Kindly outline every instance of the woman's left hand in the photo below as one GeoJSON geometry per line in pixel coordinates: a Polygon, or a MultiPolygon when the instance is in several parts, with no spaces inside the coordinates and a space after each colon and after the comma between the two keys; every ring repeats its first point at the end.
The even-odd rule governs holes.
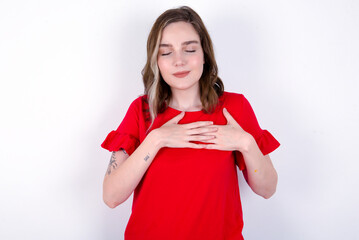
{"type": "Polygon", "coordinates": [[[211,127],[216,127],[218,131],[210,133],[216,137],[213,139],[201,141],[205,143],[210,143],[205,145],[207,149],[213,149],[222,150],[233,151],[237,150],[242,152],[247,149],[253,138],[250,134],[242,129],[242,128],[230,114],[225,107],[222,112],[227,120],[227,125],[214,125],[211,127]]]}
{"type": "Polygon", "coordinates": [[[223,109],[223,113],[227,121],[227,125],[213,125],[211,126],[217,128],[217,131],[205,134],[215,136],[214,139],[205,140],[200,142],[207,143],[209,144],[203,144],[206,149],[213,149],[229,151],[239,150],[243,155],[246,167],[244,173],[245,178],[252,190],[259,195],[267,199],[272,196],[275,191],[277,183],[277,174],[270,159],[269,155],[264,156],[258,146],[253,136],[242,128],[235,120],[226,109],[223,109]]]}

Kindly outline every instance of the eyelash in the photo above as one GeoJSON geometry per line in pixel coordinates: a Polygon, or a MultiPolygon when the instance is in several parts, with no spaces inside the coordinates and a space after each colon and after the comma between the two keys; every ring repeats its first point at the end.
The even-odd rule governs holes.
{"type": "MultiPolygon", "coordinates": [[[[192,53],[196,52],[196,50],[188,50],[184,52],[192,53]]],[[[166,56],[170,54],[172,52],[161,54],[161,56],[166,56]]]]}

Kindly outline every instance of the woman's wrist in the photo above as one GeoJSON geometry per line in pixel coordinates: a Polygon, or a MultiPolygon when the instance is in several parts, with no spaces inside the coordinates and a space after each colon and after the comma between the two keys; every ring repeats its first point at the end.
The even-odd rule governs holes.
{"type": "Polygon", "coordinates": [[[151,144],[153,144],[153,146],[157,149],[155,150],[160,150],[163,146],[164,148],[164,144],[161,137],[160,138],[160,133],[158,129],[155,129],[153,130],[149,133],[147,137],[151,144]]]}
{"type": "Polygon", "coordinates": [[[240,146],[238,147],[238,151],[239,151],[243,154],[245,154],[249,153],[251,149],[257,145],[257,144],[254,138],[251,134],[247,133],[246,133],[244,137],[243,136],[240,142],[239,140],[240,146]]]}

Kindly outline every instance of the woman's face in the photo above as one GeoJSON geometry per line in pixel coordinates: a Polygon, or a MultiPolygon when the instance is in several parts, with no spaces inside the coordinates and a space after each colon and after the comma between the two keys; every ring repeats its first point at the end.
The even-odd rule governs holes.
{"type": "Polygon", "coordinates": [[[176,22],[170,24],[163,29],[157,60],[160,72],[164,80],[171,88],[172,92],[177,91],[184,90],[199,91],[199,80],[203,72],[204,56],[199,36],[194,28],[190,23],[182,22],[176,22]]]}

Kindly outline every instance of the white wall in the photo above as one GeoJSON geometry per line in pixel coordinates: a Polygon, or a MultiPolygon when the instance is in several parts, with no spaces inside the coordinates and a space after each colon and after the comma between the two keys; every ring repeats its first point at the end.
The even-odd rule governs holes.
{"type": "Polygon", "coordinates": [[[150,28],[158,15],[168,8],[188,4],[201,15],[213,39],[219,70],[227,91],[241,92],[249,99],[263,128],[268,129],[283,145],[270,155],[279,174],[277,193],[270,200],[265,200],[251,192],[240,174],[240,184],[245,223],[244,232],[245,239],[281,239],[285,240],[320,239],[353,239],[357,236],[358,216],[358,159],[357,155],[359,111],[358,101],[359,37],[359,2],[349,0],[275,1],[191,1],[69,1],[18,1],[0,1],[0,107],[1,111],[0,156],[0,239],[121,239],[131,210],[132,197],[112,211],[102,201],[102,181],[111,154],[99,147],[109,131],[116,128],[121,121],[131,101],[144,91],[140,72],[145,62],[145,45],[150,28]]]}

